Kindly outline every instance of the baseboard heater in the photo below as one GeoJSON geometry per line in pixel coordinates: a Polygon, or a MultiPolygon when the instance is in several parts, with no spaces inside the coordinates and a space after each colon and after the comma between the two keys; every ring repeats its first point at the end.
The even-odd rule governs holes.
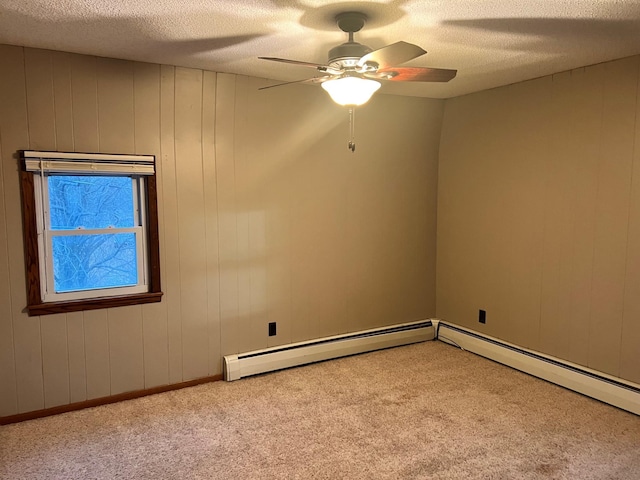
{"type": "Polygon", "coordinates": [[[640,385],[636,384],[562,360],[523,348],[471,330],[434,319],[432,319],[437,339],[543,379],[636,414],[640,416],[640,385]]]}
{"type": "Polygon", "coordinates": [[[401,324],[349,334],[341,335],[260,350],[234,355],[224,356],[224,379],[230,381],[253,375],[316,362],[392,347],[410,344],[435,339],[435,330],[430,319],[414,322],[401,324]]]}

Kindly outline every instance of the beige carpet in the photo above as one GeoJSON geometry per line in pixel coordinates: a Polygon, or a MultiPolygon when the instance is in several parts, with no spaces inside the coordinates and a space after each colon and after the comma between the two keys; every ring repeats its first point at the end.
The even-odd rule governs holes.
{"type": "Polygon", "coordinates": [[[0,427],[0,479],[413,479],[640,479],[640,418],[439,342],[427,342],[293,369],[234,382],[219,382],[101,407],[0,427]]]}

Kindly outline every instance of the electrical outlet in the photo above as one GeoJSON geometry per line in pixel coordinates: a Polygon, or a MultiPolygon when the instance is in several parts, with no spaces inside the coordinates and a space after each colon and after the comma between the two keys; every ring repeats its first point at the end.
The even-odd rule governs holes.
{"type": "Polygon", "coordinates": [[[276,322],[270,322],[268,325],[268,335],[271,336],[275,336],[276,334],[276,322]]]}
{"type": "Polygon", "coordinates": [[[483,324],[487,323],[486,322],[486,311],[484,310],[479,310],[479,322],[483,324]]]}

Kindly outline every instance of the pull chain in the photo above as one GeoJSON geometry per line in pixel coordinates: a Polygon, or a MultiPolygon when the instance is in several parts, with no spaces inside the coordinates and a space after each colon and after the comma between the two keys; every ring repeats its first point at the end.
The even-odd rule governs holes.
{"type": "Polygon", "coordinates": [[[348,147],[354,154],[356,145],[355,144],[355,111],[353,107],[350,107],[349,110],[350,135],[350,139],[348,145],[348,147]]]}

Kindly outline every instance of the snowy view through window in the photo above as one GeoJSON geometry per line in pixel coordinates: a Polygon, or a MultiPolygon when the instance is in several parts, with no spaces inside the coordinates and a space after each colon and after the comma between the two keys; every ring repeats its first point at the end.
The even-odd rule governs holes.
{"type": "Polygon", "coordinates": [[[131,176],[84,176],[50,175],[48,179],[49,213],[53,252],[54,288],[55,292],[64,292],[137,285],[136,238],[135,233],[121,231],[139,226],[134,207],[134,190],[131,176]]]}

